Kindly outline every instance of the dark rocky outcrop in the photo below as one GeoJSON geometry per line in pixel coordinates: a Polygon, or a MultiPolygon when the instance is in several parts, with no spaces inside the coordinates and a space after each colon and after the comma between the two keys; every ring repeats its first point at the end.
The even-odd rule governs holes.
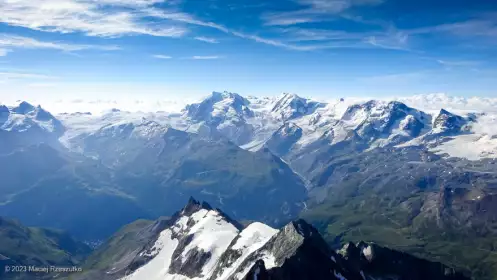
{"type": "Polygon", "coordinates": [[[412,280],[433,279],[451,279],[456,280],[468,279],[462,274],[447,266],[440,263],[427,261],[427,260],[417,258],[411,255],[380,246],[376,244],[370,244],[363,242],[359,242],[358,244],[348,243],[339,251],[346,261],[348,266],[357,271],[361,271],[366,275],[376,278],[380,278],[386,275],[391,275],[397,277],[394,279],[408,279],[412,280]]]}

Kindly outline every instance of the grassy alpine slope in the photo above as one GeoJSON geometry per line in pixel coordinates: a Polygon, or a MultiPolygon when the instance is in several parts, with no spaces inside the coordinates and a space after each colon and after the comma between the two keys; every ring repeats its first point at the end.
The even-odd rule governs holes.
{"type": "MultiPolygon", "coordinates": [[[[15,220],[0,217],[0,263],[4,265],[19,265],[23,266],[30,265],[39,267],[48,265],[67,266],[72,266],[80,264],[91,251],[89,247],[83,243],[76,241],[66,233],[58,230],[45,229],[30,227],[25,227],[15,220]]],[[[36,275],[32,273],[6,273],[3,268],[0,272],[0,279],[36,279],[41,275],[36,275]]]]}

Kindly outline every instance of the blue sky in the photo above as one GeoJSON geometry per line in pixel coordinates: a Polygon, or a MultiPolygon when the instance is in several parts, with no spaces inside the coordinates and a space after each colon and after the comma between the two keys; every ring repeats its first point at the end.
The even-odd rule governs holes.
{"type": "Polygon", "coordinates": [[[275,95],[285,91],[315,97],[342,96],[399,96],[441,92],[461,96],[497,96],[497,2],[492,0],[412,1],[386,0],[276,0],[270,1],[248,0],[134,0],[0,0],[0,78],[2,99],[56,98],[63,99],[96,98],[184,98],[202,95],[214,90],[226,90],[248,95],[275,95]]]}

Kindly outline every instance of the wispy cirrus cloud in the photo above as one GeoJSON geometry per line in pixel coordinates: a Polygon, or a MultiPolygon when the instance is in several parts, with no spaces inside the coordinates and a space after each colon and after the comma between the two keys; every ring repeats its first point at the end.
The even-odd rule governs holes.
{"type": "Polygon", "coordinates": [[[408,46],[409,34],[400,30],[397,30],[393,24],[380,20],[375,20],[365,19],[360,16],[353,15],[348,11],[354,7],[367,6],[374,6],[382,4],[384,0],[293,0],[301,6],[301,8],[293,11],[266,13],[262,15],[262,20],[266,26],[279,26],[282,28],[277,29],[284,38],[281,42],[281,45],[290,46],[290,49],[301,50],[310,50],[336,48],[379,48],[393,50],[411,51],[408,46]],[[305,23],[339,20],[344,19],[371,26],[375,26],[374,31],[361,31],[354,32],[346,30],[312,29],[300,27],[300,24],[305,23]],[[306,46],[301,45],[305,42],[306,46]]]}
{"type": "Polygon", "coordinates": [[[290,50],[301,51],[311,51],[328,49],[349,48],[377,48],[401,50],[406,51],[410,51],[407,47],[407,37],[400,36],[404,33],[375,32],[353,33],[354,32],[303,29],[294,27],[292,32],[284,31],[279,30],[282,36],[279,40],[266,38],[255,35],[251,35],[237,32],[232,32],[235,36],[255,41],[261,43],[290,50]]]}
{"type": "Polygon", "coordinates": [[[481,61],[467,60],[448,60],[436,59],[437,62],[442,65],[450,67],[474,67],[482,64],[482,62],[481,61]]]}
{"type": "Polygon", "coordinates": [[[282,28],[277,30],[284,36],[286,41],[293,42],[301,42],[324,41],[329,41],[352,40],[361,40],[369,36],[373,36],[375,33],[367,32],[348,32],[340,30],[316,29],[305,28],[295,27],[291,27],[287,28],[282,28]]]}
{"type": "Polygon", "coordinates": [[[201,36],[196,36],[198,37],[194,37],[194,39],[200,41],[210,43],[216,44],[214,43],[219,43],[219,41],[214,38],[205,37],[201,36]]]}
{"type": "Polygon", "coordinates": [[[384,0],[295,0],[302,8],[293,11],[277,12],[267,13],[261,16],[266,26],[286,26],[313,22],[328,21],[336,19],[332,17],[340,14],[355,6],[380,5],[384,0]]]}
{"type": "MultiPolygon", "coordinates": [[[[79,32],[89,36],[108,37],[117,37],[127,35],[144,35],[168,37],[181,37],[189,30],[185,25],[195,25],[214,29],[235,36],[289,49],[298,49],[284,43],[234,31],[218,23],[200,20],[189,14],[177,11],[173,11],[155,7],[154,4],[165,2],[158,0],[143,0],[139,1],[125,0],[43,0],[36,1],[26,0],[18,0],[14,1],[0,0],[0,22],[14,26],[18,26],[46,32],[70,33],[79,32]],[[157,20],[151,21],[145,19],[155,18],[157,20]]],[[[198,35],[195,39],[205,42],[214,43],[218,40],[198,35]]],[[[58,48],[59,44],[53,46],[46,44],[46,48],[58,48]]],[[[69,45],[60,47],[66,49],[72,49],[69,45]]]]}
{"type": "Polygon", "coordinates": [[[264,44],[291,50],[303,51],[307,51],[322,48],[327,48],[322,46],[318,47],[310,46],[301,46],[280,40],[262,37],[257,35],[249,34],[233,30],[230,29],[222,25],[213,22],[209,22],[203,21],[196,19],[190,15],[183,13],[166,13],[159,9],[151,8],[147,10],[148,14],[155,17],[167,19],[186,23],[205,27],[209,27],[234,36],[244,39],[252,40],[253,41],[264,44]]]}
{"type": "Polygon", "coordinates": [[[147,16],[156,18],[163,19],[194,25],[213,28],[226,33],[230,33],[230,30],[222,25],[212,22],[208,21],[204,21],[197,19],[191,15],[186,13],[180,12],[175,12],[165,11],[165,10],[152,7],[149,7],[141,11],[147,15],[147,16]]]}
{"type": "MultiPolygon", "coordinates": [[[[379,34],[359,34],[339,31],[313,32],[302,30],[295,38],[267,37],[236,31],[220,24],[215,22],[201,20],[190,14],[166,7],[168,2],[161,0],[40,0],[35,3],[29,0],[18,0],[14,1],[0,0],[0,22],[42,31],[66,33],[80,32],[89,36],[108,37],[117,37],[127,35],[143,35],[173,37],[182,37],[188,30],[187,25],[194,25],[214,29],[233,36],[272,46],[298,51],[310,51],[320,49],[373,46],[381,48],[405,50],[408,34],[386,32],[379,34]],[[323,41],[317,45],[310,41],[323,41]],[[159,8],[156,4],[166,2],[159,8]]],[[[353,7],[382,4],[383,0],[293,0],[301,7],[297,10],[288,12],[266,13],[262,17],[266,25],[277,25],[286,26],[315,21],[331,20],[340,16],[353,7]]],[[[71,46],[58,43],[52,46],[46,43],[45,48],[58,48],[66,50],[73,48],[96,49],[95,47],[79,45],[71,46]]],[[[209,43],[218,43],[218,39],[202,36],[198,36],[193,39],[209,43]]]]}
{"type": "Polygon", "coordinates": [[[497,37],[497,20],[494,18],[490,19],[485,17],[481,18],[475,19],[459,22],[449,23],[439,25],[424,27],[408,30],[409,34],[422,34],[439,33],[441,32],[448,33],[459,36],[472,36],[495,38],[497,37]]]}
{"type": "Polygon", "coordinates": [[[14,26],[18,26],[36,30],[50,32],[69,33],[80,32],[90,36],[109,37],[116,37],[124,35],[136,35],[141,34],[165,37],[180,37],[188,31],[185,27],[167,24],[152,24],[144,19],[147,15],[145,10],[155,4],[164,1],[154,0],[147,1],[143,0],[136,1],[126,0],[40,0],[35,1],[27,0],[19,0],[13,1],[1,0],[0,5],[0,22],[14,26]]]}
{"type": "Polygon", "coordinates": [[[300,50],[328,49],[331,48],[379,48],[397,50],[410,51],[408,44],[409,35],[403,31],[397,30],[392,27],[385,31],[367,31],[355,32],[339,30],[319,29],[296,27],[286,27],[277,29],[286,44],[300,44],[294,48],[300,50]],[[306,45],[301,45],[305,43],[306,45]]]}
{"type": "Polygon", "coordinates": [[[313,16],[297,15],[293,16],[290,14],[287,13],[283,14],[269,14],[262,17],[266,21],[265,25],[270,26],[286,26],[295,25],[303,23],[309,23],[323,20],[321,18],[311,17],[313,16]]]}
{"type": "Polygon", "coordinates": [[[296,10],[298,11],[282,12],[272,12],[263,14],[261,17],[262,20],[266,26],[288,26],[301,24],[306,23],[318,22],[323,21],[330,20],[330,18],[325,18],[324,16],[325,14],[313,12],[312,10],[296,10]]]}
{"type": "Polygon", "coordinates": [[[394,50],[408,51],[412,51],[408,46],[408,40],[409,36],[407,33],[400,31],[394,31],[392,32],[387,32],[381,35],[376,35],[370,36],[365,38],[365,42],[373,46],[380,48],[394,50]]]}
{"type": "Polygon", "coordinates": [[[152,57],[159,59],[172,59],[172,56],[157,54],[152,56],[152,57]]]}
{"type": "Polygon", "coordinates": [[[193,56],[189,59],[198,60],[212,60],[225,58],[223,56],[219,56],[215,55],[217,56],[193,56]]]}
{"type": "Polygon", "coordinates": [[[92,50],[96,50],[111,51],[120,50],[120,46],[110,45],[92,45],[72,44],[57,42],[42,41],[32,38],[7,34],[0,34],[0,47],[16,48],[33,49],[51,49],[72,52],[70,51],[92,50]]]}
{"type": "Polygon", "coordinates": [[[231,33],[236,36],[241,38],[248,39],[261,43],[273,46],[280,47],[293,50],[302,50],[300,51],[308,50],[303,47],[296,45],[283,42],[284,41],[270,39],[261,37],[256,35],[245,34],[240,32],[235,32],[235,31],[231,33]]]}
{"type": "MultiPolygon", "coordinates": [[[[273,38],[268,38],[236,31],[215,22],[201,20],[191,15],[172,8],[168,10],[167,1],[159,0],[141,0],[137,1],[127,0],[40,0],[34,2],[30,0],[18,0],[14,1],[0,0],[0,22],[46,32],[71,33],[79,32],[89,36],[106,37],[118,37],[128,35],[145,35],[165,37],[181,37],[188,32],[187,25],[194,25],[214,29],[230,35],[264,44],[296,51],[306,51],[318,49],[332,48],[337,46],[329,43],[318,46],[310,45],[302,46],[298,44],[273,38]],[[158,3],[167,5],[159,8],[158,3]]],[[[296,15],[307,14],[313,18],[318,14],[336,13],[357,5],[368,5],[380,2],[377,0],[298,0],[304,9],[295,12],[296,15]]],[[[94,49],[104,49],[107,47],[95,47],[88,45],[72,45],[60,43],[53,43],[37,44],[31,41],[27,46],[34,47],[67,50],[94,49]]],[[[193,39],[209,43],[218,43],[216,39],[203,36],[198,36],[193,39]]],[[[16,47],[21,47],[18,43],[16,47]]]]}

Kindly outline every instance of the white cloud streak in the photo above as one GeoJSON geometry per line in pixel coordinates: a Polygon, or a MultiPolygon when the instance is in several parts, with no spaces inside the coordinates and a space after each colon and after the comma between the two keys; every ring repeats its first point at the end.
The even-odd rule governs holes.
{"type": "Polygon", "coordinates": [[[0,47],[22,48],[29,49],[52,49],[64,51],[69,51],[94,50],[98,50],[111,51],[120,50],[120,47],[111,45],[90,45],[70,44],[57,42],[53,42],[41,41],[31,38],[20,36],[5,34],[0,34],[0,47]]]}
{"type": "Polygon", "coordinates": [[[436,60],[439,64],[450,67],[472,67],[480,65],[483,62],[478,61],[464,60],[443,60],[440,59],[436,60]]]}
{"type": "Polygon", "coordinates": [[[29,0],[0,0],[0,22],[15,26],[19,26],[41,31],[65,33],[81,32],[90,36],[115,37],[126,35],[137,35],[141,34],[166,37],[180,37],[188,31],[183,27],[176,26],[151,24],[143,19],[146,15],[143,11],[152,5],[161,1],[152,0],[148,1],[144,0],[139,1],[123,0],[41,0],[34,1],[29,0]]]}
{"type": "MultiPolygon", "coordinates": [[[[137,1],[127,0],[41,0],[37,1],[27,0],[0,0],[0,22],[15,26],[20,26],[40,31],[66,33],[80,32],[89,36],[108,37],[117,37],[127,35],[144,35],[170,37],[182,37],[188,30],[184,25],[194,25],[216,29],[221,32],[260,43],[292,50],[304,51],[337,47],[330,44],[318,46],[301,46],[278,40],[265,38],[232,30],[217,23],[200,20],[186,13],[166,10],[162,8],[157,8],[154,4],[165,2],[160,0],[141,0],[137,1]],[[157,19],[150,22],[150,18],[157,19]]],[[[61,43],[40,42],[30,38],[12,36],[9,40],[3,39],[3,46],[11,46],[29,48],[41,48],[71,51],[86,49],[100,49],[104,50],[117,49],[116,47],[95,46],[87,45],[73,45],[61,43]]],[[[333,0],[331,4],[318,0],[300,0],[303,5],[308,6],[311,10],[324,9],[328,12],[332,11],[341,5],[338,0],[333,0]]],[[[376,0],[340,0],[355,5],[362,5],[376,0]]],[[[197,35],[194,39],[210,43],[218,43],[216,39],[197,35]]]]}
{"type": "MultiPolygon", "coordinates": [[[[376,36],[354,42],[331,42],[334,38],[323,44],[294,44],[300,40],[286,40],[266,38],[256,35],[235,31],[217,23],[197,19],[190,14],[158,8],[156,4],[168,1],[160,0],[41,0],[36,1],[28,0],[0,0],[0,22],[48,32],[70,33],[80,32],[89,36],[110,37],[117,37],[127,35],[144,35],[170,37],[182,37],[188,30],[184,25],[194,25],[211,28],[241,38],[272,46],[299,51],[308,51],[320,49],[356,47],[361,44],[390,49],[404,49],[401,43],[403,39],[407,40],[407,36],[394,38],[383,35],[376,36]]],[[[262,17],[267,25],[293,25],[301,23],[333,19],[333,15],[338,15],[354,6],[375,5],[381,4],[383,0],[294,0],[303,7],[299,10],[288,12],[267,14],[262,17]]],[[[57,43],[37,45],[41,47],[66,50],[91,49],[103,48],[84,45],[72,45],[57,43]]],[[[193,39],[209,43],[219,43],[216,39],[202,36],[198,36],[193,39]]],[[[354,34],[341,34],[340,36],[357,36],[354,34]]]]}
{"type": "Polygon", "coordinates": [[[415,29],[407,30],[411,34],[424,34],[437,33],[442,32],[460,36],[477,36],[494,38],[497,37],[497,21],[494,19],[474,19],[470,20],[461,22],[450,23],[434,26],[424,27],[415,29]]]}
{"type": "Polygon", "coordinates": [[[162,9],[158,9],[153,7],[150,7],[141,11],[147,15],[147,16],[164,19],[194,25],[213,28],[226,33],[230,33],[229,29],[221,25],[217,24],[213,22],[207,22],[196,19],[192,16],[188,14],[180,12],[167,12],[162,9]]]}
{"type": "MultiPolygon", "coordinates": [[[[199,20],[188,14],[180,12],[173,12],[153,7],[154,4],[164,2],[159,0],[143,0],[139,1],[125,0],[43,0],[36,1],[27,0],[0,0],[0,22],[15,26],[19,26],[41,31],[67,33],[81,32],[89,36],[110,37],[117,37],[125,35],[145,35],[169,37],[181,37],[189,30],[180,24],[188,24],[211,28],[239,37],[271,45],[293,49],[299,49],[283,43],[233,31],[216,23],[199,20]],[[153,18],[165,20],[171,25],[152,24],[144,18],[153,18]]],[[[38,47],[67,50],[94,49],[90,46],[46,43],[42,44],[31,42],[26,45],[32,47],[36,44],[38,47]]],[[[194,39],[206,42],[213,43],[217,42],[216,39],[199,36],[194,39]]],[[[21,44],[11,43],[4,43],[4,45],[14,44],[21,48],[21,44]]]]}
{"type": "Polygon", "coordinates": [[[357,33],[338,30],[314,29],[310,29],[295,27],[289,28],[282,28],[278,30],[286,37],[286,41],[295,42],[325,41],[354,41],[361,40],[369,36],[373,36],[374,33],[369,33],[357,32],[357,33]]]}
{"type": "Polygon", "coordinates": [[[384,0],[294,0],[304,7],[295,11],[263,14],[262,19],[267,26],[291,26],[306,23],[325,21],[330,21],[340,19],[346,19],[370,25],[376,25],[381,27],[382,31],[358,32],[350,32],[339,30],[331,30],[309,29],[297,27],[291,27],[281,28],[280,32],[286,37],[283,42],[278,42],[279,46],[301,51],[321,49],[338,48],[365,48],[372,47],[393,50],[412,51],[408,47],[409,34],[396,29],[392,24],[381,21],[366,20],[361,17],[353,16],[346,14],[348,10],[356,6],[373,6],[382,4],[384,0]],[[322,42],[318,44],[313,43],[306,46],[291,44],[297,42],[315,42],[317,41],[322,42]]]}
{"type": "Polygon", "coordinates": [[[200,26],[213,28],[225,33],[233,35],[240,38],[251,40],[256,42],[292,50],[305,51],[316,49],[318,49],[314,47],[304,46],[299,46],[291,44],[288,44],[282,41],[264,38],[256,35],[247,34],[229,29],[221,25],[211,22],[206,22],[195,19],[191,16],[187,14],[183,13],[166,13],[161,10],[152,8],[147,10],[147,13],[152,16],[155,17],[177,21],[200,26]]]}
{"type": "Polygon", "coordinates": [[[398,31],[400,32],[386,33],[382,35],[378,36],[372,36],[365,38],[365,42],[373,46],[380,48],[394,50],[411,51],[407,46],[409,35],[406,33],[398,31]]]}
{"type": "Polygon", "coordinates": [[[285,12],[268,13],[262,16],[262,20],[269,26],[284,26],[295,25],[303,23],[326,21],[334,20],[334,16],[338,15],[355,6],[378,5],[384,2],[382,0],[294,0],[302,6],[301,9],[293,11],[285,12]]]}
{"type": "Polygon", "coordinates": [[[191,59],[196,60],[211,60],[224,58],[221,56],[192,56],[191,59]]]}
{"type": "Polygon", "coordinates": [[[172,59],[172,58],[171,56],[156,54],[158,55],[153,55],[154,58],[161,59],[172,59]]]}
{"type": "Polygon", "coordinates": [[[213,38],[206,37],[200,36],[196,36],[198,37],[194,37],[194,39],[199,41],[215,44],[215,43],[219,43],[219,41],[213,38]]]}

